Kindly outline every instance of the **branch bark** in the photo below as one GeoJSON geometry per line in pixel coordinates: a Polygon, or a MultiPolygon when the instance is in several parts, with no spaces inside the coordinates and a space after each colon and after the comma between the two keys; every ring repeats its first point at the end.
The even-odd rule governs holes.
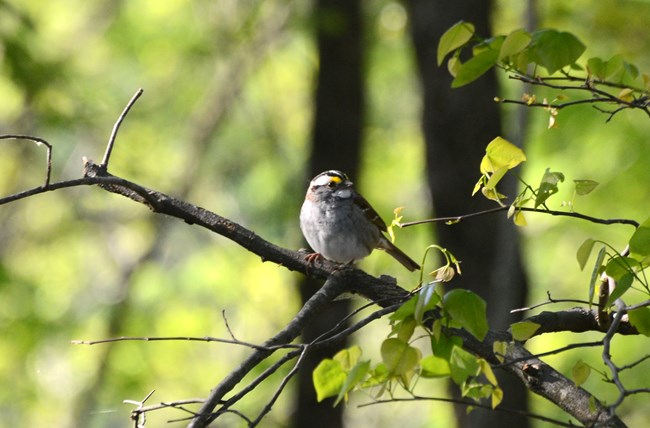
{"type": "MultiPolygon", "coordinates": [[[[229,220],[207,210],[105,173],[95,164],[89,162],[86,166],[86,176],[98,179],[97,183],[108,191],[122,195],[148,205],[153,211],[179,218],[190,224],[197,224],[232,240],[258,256],[264,261],[271,261],[292,270],[301,272],[309,276],[324,279],[333,278],[301,310],[288,326],[264,345],[270,346],[293,340],[299,333],[301,327],[328,302],[343,292],[355,293],[375,302],[380,306],[387,307],[403,301],[411,295],[386,277],[376,278],[356,269],[350,268],[341,269],[340,265],[324,260],[318,261],[311,265],[306,262],[303,254],[285,249],[266,241],[251,231],[229,220]],[[106,174],[105,178],[97,174],[106,174]]],[[[583,424],[610,427],[625,427],[618,415],[613,415],[592,395],[530,353],[519,343],[509,347],[505,363],[512,359],[518,361],[502,368],[521,380],[528,389],[556,404],[583,424]]],[[[244,375],[253,367],[269,355],[268,351],[256,351],[215,388],[189,426],[193,428],[204,427],[212,420],[214,411],[223,396],[234,388],[244,375]]],[[[455,334],[462,338],[465,348],[495,364],[500,363],[492,350],[495,341],[513,341],[508,332],[490,332],[483,341],[479,341],[463,330],[456,330],[455,334]]]]}

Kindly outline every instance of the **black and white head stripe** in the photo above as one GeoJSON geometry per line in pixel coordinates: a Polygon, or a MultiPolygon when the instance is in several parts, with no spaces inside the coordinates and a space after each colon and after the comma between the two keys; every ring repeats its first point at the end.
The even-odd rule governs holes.
{"type": "Polygon", "coordinates": [[[334,184],[340,184],[344,182],[349,180],[346,174],[336,170],[328,170],[316,176],[312,181],[312,186],[324,186],[334,184]]]}

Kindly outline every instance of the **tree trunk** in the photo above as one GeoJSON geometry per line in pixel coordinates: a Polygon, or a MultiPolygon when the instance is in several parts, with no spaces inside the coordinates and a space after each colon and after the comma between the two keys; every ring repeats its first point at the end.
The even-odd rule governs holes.
{"type": "MultiPolygon", "coordinates": [[[[315,109],[312,138],[312,149],[307,180],[326,169],[339,169],[353,177],[357,177],[364,112],[363,68],[361,6],[359,0],[318,0],[314,10],[319,52],[319,71],[316,84],[315,109]]],[[[309,354],[298,376],[297,406],[292,421],[292,427],[327,428],[341,427],[343,406],[332,407],[332,398],[317,404],[312,379],[312,371],[322,359],[331,357],[341,348],[320,350],[309,354]]],[[[335,325],[349,313],[349,305],[347,301],[336,302],[303,331],[303,341],[307,342],[335,325]]],[[[306,277],[299,286],[303,304],[321,284],[306,277]]]]}
{"type": "MultiPolygon", "coordinates": [[[[451,216],[482,210],[493,205],[480,196],[471,197],[472,189],[480,176],[479,165],[486,145],[501,132],[499,108],[492,98],[497,95],[497,85],[494,73],[488,73],[465,88],[451,89],[450,84],[452,79],[445,65],[438,67],[436,58],[437,44],[444,31],[460,20],[472,22],[481,36],[489,36],[490,2],[482,0],[460,0],[453,2],[435,0],[411,0],[407,3],[410,10],[411,36],[415,46],[418,71],[424,96],[422,123],[426,144],[427,176],[436,216],[451,216]]],[[[462,276],[455,279],[454,286],[473,290],[487,301],[489,322],[492,329],[505,329],[514,319],[508,315],[510,309],[524,305],[527,286],[521,262],[517,232],[504,215],[465,220],[459,224],[439,227],[437,233],[438,243],[452,252],[462,261],[462,276]]],[[[476,410],[467,415],[466,408],[458,407],[456,412],[460,427],[528,426],[527,418],[500,412],[476,410]]],[[[524,410],[528,407],[526,389],[515,379],[501,376],[500,382],[505,394],[503,406],[524,410]]],[[[511,182],[501,192],[512,195],[516,184],[511,182]]]]}

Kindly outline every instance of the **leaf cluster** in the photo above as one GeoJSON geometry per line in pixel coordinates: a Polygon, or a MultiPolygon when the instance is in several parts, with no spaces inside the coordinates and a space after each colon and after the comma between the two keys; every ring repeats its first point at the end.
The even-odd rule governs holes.
{"type": "Polygon", "coordinates": [[[462,328],[481,341],[488,332],[485,301],[473,292],[462,289],[453,289],[445,293],[442,285],[447,275],[439,273],[455,269],[447,265],[430,273],[437,278],[423,287],[390,317],[391,327],[389,335],[380,345],[381,362],[374,364],[369,360],[363,359],[361,349],[357,346],[342,350],[332,358],[323,360],[313,372],[313,380],[319,401],[329,397],[336,397],[334,405],[346,399],[351,390],[371,390],[375,399],[386,393],[392,396],[398,386],[412,394],[419,379],[451,379],[460,389],[462,396],[478,402],[483,399],[489,399],[493,409],[502,401],[503,393],[488,362],[464,349],[462,339],[450,333],[452,328],[462,328]],[[423,353],[422,347],[416,347],[415,342],[422,339],[428,340],[423,353]]]}
{"type": "Polygon", "coordinates": [[[558,109],[586,102],[595,104],[599,102],[620,105],[619,109],[612,111],[612,115],[624,108],[640,108],[648,113],[650,82],[650,75],[641,72],[637,66],[628,62],[620,54],[608,58],[592,57],[581,63],[577,62],[587,48],[573,33],[551,29],[542,29],[531,32],[521,29],[516,29],[507,34],[486,38],[477,35],[473,24],[462,21],[454,25],[445,32],[438,43],[437,61],[440,66],[448,56],[447,67],[453,78],[451,85],[455,89],[473,82],[495,66],[510,73],[511,77],[533,85],[541,85],[559,90],[558,95],[549,103],[545,98],[539,103],[536,95],[524,94],[520,101],[495,99],[499,102],[509,102],[545,108],[550,113],[549,127],[555,127],[558,109]],[[584,100],[567,101],[566,90],[576,90],[589,93],[591,98],[584,100]]]}

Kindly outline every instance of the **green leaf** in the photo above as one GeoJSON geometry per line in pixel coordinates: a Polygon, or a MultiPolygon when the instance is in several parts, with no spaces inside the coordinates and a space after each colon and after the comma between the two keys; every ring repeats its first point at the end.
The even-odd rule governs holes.
{"type": "Polygon", "coordinates": [[[498,170],[504,167],[508,169],[512,169],[527,159],[523,151],[518,147],[501,137],[497,137],[491,141],[486,148],[486,154],[481,161],[480,170],[481,174],[494,173],[498,170]]]}
{"type": "Polygon", "coordinates": [[[593,76],[601,80],[605,80],[606,76],[606,62],[601,59],[602,58],[594,57],[587,60],[587,67],[589,72],[593,76]]]}
{"type": "Polygon", "coordinates": [[[635,277],[631,273],[627,273],[623,275],[616,281],[616,285],[613,291],[610,295],[607,302],[607,307],[613,303],[625,293],[631,286],[635,277]]]}
{"type": "Polygon", "coordinates": [[[381,346],[381,352],[382,360],[391,374],[393,375],[400,376],[404,375],[413,370],[417,365],[420,359],[420,354],[419,350],[411,346],[407,343],[397,338],[391,338],[384,340],[381,346]]]}
{"type": "Polygon", "coordinates": [[[488,325],[486,313],[486,304],[484,300],[476,294],[468,290],[460,289],[454,289],[445,294],[443,298],[443,304],[444,308],[454,321],[458,322],[463,328],[480,340],[483,340],[488,331],[488,325]]]}
{"type": "Polygon", "coordinates": [[[511,333],[514,339],[520,341],[526,341],[536,333],[541,325],[530,321],[524,321],[520,322],[514,323],[511,326],[511,333]]]}
{"type": "Polygon", "coordinates": [[[317,401],[319,402],[329,397],[338,395],[344,385],[347,375],[343,369],[340,362],[330,359],[325,359],[318,364],[312,375],[314,385],[317,395],[317,401]]]}
{"type": "Polygon", "coordinates": [[[388,318],[392,321],[400,321],[406,318],[406,317],[414,315],[418,298],[416,295],[407,301],[396,311],[388,318]]]}
{"type": "Polygon", "coordinates": [[[579,264],[581,272],[585,267],[594,245],[596,241],[588,237],[579,248],[576,255],[579,264]]]}
{"type": "Polygon", "coordinates": [[[572,370],[572,379],[577,387],[581,385],[588,379],[591,372],[591,367],[585,363],[581,360],[578,360],[574,366],[572,370]]]}
{"type": "Polygon", "coordinates": [[[591,74],[599,80],[606,80],[611,79],[615,75],[621,73],[624,67],[623,57],[620,55],[616,55],[607,61],[605,61],[598,57],[590,58],[587,62],[587,66],[591,74]]]}
{"type": "Polygon", "coordinates": [[[405,342],[408,342],[412,335],[414,331],[417,324],[415,318],[411,317],[407,317],[397,325],[397,338],[405,342]]]}
{"type": "Polygon", "coordinates": [[[628,315],[630,323],[636,328],[638,332],[646,336],[650,336],[650,308],[646,307],[642,307],[640,308],[628,311],[628,315]]]}
{"type": "Polygon", "coordinates": [[[435,378],[446,377],[450,376],[451,372],[450,365],[448,360],[434,355],[430,355],[422,359],[420,363],[421,369],[421,376],[427,378],[435,378]]]}
{"type": "Polygon", "coordinates": [[[347,393],[351,390],[362,381],[368,372],[370,368],[370,361],[365,361],[359,363],[352,368],[349,372],[344,382],[334,403],[334,407],[343,399],[347,397],[347,393]]]}
{"type": "Polygon", "coordinates": [[[600,80],[607,80],[611,82],[627,85],[634,85],[639,73],[638,68],[634,65],[626,62],[620,54],[605,61],[600,58],[590,58],[587,63],[587,66],[591,75],[600,80]]]}
{"type": "Polygon", "coordinates": [[[494,171],[485,185],[486,190],[487,189],[495,189],[500,180],[503,178],[509,169],[508,168],[504,166],[495,171],[494,171]]]}
{"type": "Polygon", "coordinates": [[[552,29],[543,29],[533,33],[530,48],[530,55],[533,61],[547,69],[550,75],[564,67],[569,66],[576,62],[585,50],[585,45],[576,38],[573,34],[566,32],[562,32],[552,29]]]}
{"type": "Polygon", "coordinates": [[[531,35],[527,31],[523,29],[518,29],[511,32],[505,39],[501,47],[499,54],[498,60],[500,61],[506,58],[517,54],[524,50],[530,43],[532,39],[531,35]]]}
{"type": "Polygon", "coordinates": [[[447,63],[447,68],[451,76],[455,78],[462,63],[458,57],[456,56],[452,56],[447,63]]]}
{"type": "Polygon", "coordinates": [[[451,353],[450,361],[451,377],[454,382],[459,385],[467,380],[470,376],[473,377],[478,376],[480,368],[477,357],[458,346],[454,346],[451,353]]]}
{"type": "Polygon", "coordinates": [[[332,358],[340,363],[343,370],[348,371],[357,364],[359,359],[362,354],[362,350],[358,345],[354,345],[349,348],[341,350],[332,358]]]}
{"type": "Polygon", "coordinates": [[[498,59],[499,50],[487,49],[476,55],[458,67],[455,77],[451,84],[451,88],[458,88],[468,84],[477,79],[495,65],[498,59]]]}
{"type": "Polygon", "coordinates": [[[433,354],[437,356],[446,360],[450,360],[451,356],[452,349],[456,346],[462,346],[462,338],[455,336],[447,336],[442,333],[438,339],[434,337],[431,338],[431,346],[433,354]]]}
{"type": "Polygon", "coordinates": [[[595,293],[595,288],[602,270],[601,270],[604,259],[606,255],[606,247],[602,247],[599,252],[591,275],[588,296],[588,300],[590,303],[593,301],[593,297],[595,293]]]}
{"type": "Polygon", "coordinates": [[[367,380],[362,383],[363,388],[371,387],[384,384],[390,379],[390,374],[384,363],[380,363],[368,372],[369,376],[367,380]]]}
{"type": "Polygon", "coordinates": [[[527,222],[524,214],[521,210],[517,210],[514,215],[513,220],[515,225],[522,227],[523,227],[527,226],[527,222]]]}
{"type": "Polygon", "coordinates": [[[617,256],[611,258],[607,264],[605,270],[606,274],[612,278],[617,281],[624,276],[633,273],[635,269],[639,267],[639,263],[635,258],[617,255],[617,256]]]}
{"type": "Polygon", "coordinates": [[[481,371],[488,381],[494,386],[498,386],[498,382],[496,377],[490,365],[487,361],[483,359],[479,359],[478,361],[481,369],[481,371]]]}
{"type": "Polygon", "coordinates": [[[505,359],[505,354],[506,356],[508,346],[508,342],[502,341],[495,341],[493,344],[493,352],[498,360],[498,361],[502,363],[505,359]]]}
{"type": "Polygon", "coordinates": [[[437,57],[437,62],[438,66],[441,65],[446,55],[466,44],[472,37],[475,31],[473,24],[461,21],[457,23],[447,30],[442,36],[438,44],[437,57]]]}
{"type": "Polygon", "coordinates": [[[630,251],[632,255],[637,255],[643,258],[650,256],[650,218],[648,218],[637,228],[635,232],[632,236],[629,242],[630,247],[630,251]]]}
{"type": "Polygon", "coordinates": [[[588,194],[592,192],[599,184],[599,183],[593,180],[583,179],[579,180],[573,180],[575,184],[575,189],[577,194],[583,196],[588,194]]]}
{"type": "Polygon", "coordinates": [[[427,284],[422,287],[417,296],[417,302],[415,308],[414,315],[415,319],[418,323],[422,323],[424,315],[426,312],[432,309],[439,303],[440,299],[439,295],[435,291],[435,284],[427,284]]]}
{"type": "Polygon", "coordinates": [[[560,172],[553,172],[548,168],[547,168],[541,180],[537,193],[534,206],[536,208],[540,205],[544,204],[547,199],[554,194],[558,192],[558,188],[557,184],[564,181],[564,175],[560,172]]]}

